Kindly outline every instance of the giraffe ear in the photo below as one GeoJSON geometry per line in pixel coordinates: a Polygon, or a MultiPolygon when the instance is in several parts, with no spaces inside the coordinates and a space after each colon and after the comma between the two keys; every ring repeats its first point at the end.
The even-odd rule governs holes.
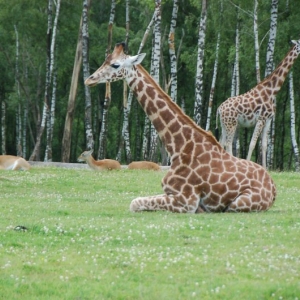
{"type": "Polygon", "coordinates": [[[142,53],[135,56],[132,56],[126,59],[127,63],[127,64],[134,65],[140,64],[146,55],[146,53],[142,53]]]}
{"type": "Polygon", "coordinates": [[[290,41],[294,44],[297,44],[297,41],[296,40],[292,40],[290,41]]]}

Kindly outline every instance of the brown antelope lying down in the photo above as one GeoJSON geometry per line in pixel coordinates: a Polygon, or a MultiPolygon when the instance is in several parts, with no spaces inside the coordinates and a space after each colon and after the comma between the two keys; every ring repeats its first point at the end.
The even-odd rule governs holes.
{"type": "Polygon", "coordinates": [[[133,161],[128,165],[128,169],[138,169],[149,170],[153,170],[157,171],[160,170],[160,166],[157,164],[153,162],[147,161],[133,161]]]}
{"type": "Polygon", "coordinates": [[[92,156],[93,149],[89,151],[85,151],[78,157],[78,161],[81,162],[88,162],[86,163],[90,166],[89,167],[95,170],[106,170],[121,169],[121,166],[119,162],[115,160],[109,159],[100,160],[96,161],[92,156]]]}
{"type": "Polygon", "coordinates": [[[31,167],[29,163],[24,159],[21,157],[9,155],[0,155],[0,170],[29,170],[31,167]]]}

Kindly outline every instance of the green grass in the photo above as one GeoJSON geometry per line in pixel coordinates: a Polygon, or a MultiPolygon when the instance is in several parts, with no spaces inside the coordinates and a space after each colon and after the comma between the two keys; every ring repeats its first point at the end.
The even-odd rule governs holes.
{"type": "Polygon", "coordinates": [[[153,212],[133,213],[129,212],[129,204],[134,197],[161,194],[161,182],[164,172],[124,170],[98,173],[90,170],[35,167],[29,172],[0,171],[0,299],[169,299],[300,299],[300,173],[271,173],[277,185],[278,194],[275,204],[268,212],[245,214],[174,214],[167,212],[153,212]],[[18,224],[29,229],[23,232],[14,230],[18,224]]]}

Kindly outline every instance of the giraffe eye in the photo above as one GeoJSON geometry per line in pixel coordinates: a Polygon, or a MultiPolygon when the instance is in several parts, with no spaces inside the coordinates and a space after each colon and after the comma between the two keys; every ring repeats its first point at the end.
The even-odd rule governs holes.
{"type": "Polygon", "coordinates": [[[119,64],[115,63],[110,65],[112,66],[111,67],[115,69],[119,68],[121,66],[119,64]]]}

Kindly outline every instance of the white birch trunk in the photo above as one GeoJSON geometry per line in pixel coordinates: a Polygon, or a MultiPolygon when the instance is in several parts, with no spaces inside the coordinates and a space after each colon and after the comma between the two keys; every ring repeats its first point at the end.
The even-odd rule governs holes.
{"type": "Polygon", "coordinates": [[[213,73],[213,77],[210,91],[208,109],[207,114],[206,131],[210,130],[210,126],[212,109],[213,102],[214,96],[215,87],[218,69],[218,61],[220,42],[220,30],[217,37],[217,41],[215,53],[216,55],[214,65],[213,73]]]}
{"type": "MultiPolygon", "coordinates": [[[[274,67],[274,58],[275,42],[277,30],[278,5],[278,0],[272,0],[271,9],[271,17],[270,32],[268,45],[266,59],[266,64],[265,77],[269,75],[273,71],[274,67]]],[[[270,128],[268,136],[267,159],[267,168],[269,169],[273,167],[274,149],[275,127],[275,115],[274,115],[270,128]]],[[[276,107],[276,97],[274,97],[274,104],[276,107]]]]}
{"type": "Polygon", "coordinates": [[[253,23],[254,37],[255,49],[255,60],[256,76],[256,80],[258,84],[261,80],[260,75],[260,70],[259,51],[259,46],[258,27],[258,18],[257,14],[258,0],[254,0],[254,4],[253,23]]]}
{"type": "Polygon", "coordinates": [[[14,27],[16,38],[16,53],[15,74],[15,81],[16,91],[18,99],[18,106],[16,112],[16,148],[17,156],[22,156],[22,130],[21,109],[21,97],[20,92],[19,71],[19,37],[17,27],[15,24],[14,27]]]}
{"type": "Polygon", "coordinates": [[[295,125],[296,121],[295,114],[294,93],[293,76],[293,71],[291,70],[289,74],[289,87],[290,103],[291,123],[291,137],[292,143],[295,159],[295,171],[298,172],[300,171],[299,149],[298,146],[296,136],[296,132],[295,125]]]}
{"type": "MultiPolygon", "coordinates": [[[[237,8],[237,18],[236,37],[236,41],[235,45],[236,51],[234,69],[233,79],[234,85],[234,91],[232,89],[232,93],[234,92],[234,95],[231,96],[234,96],[239,95],[240,84],[239,69],[239,55],[240,39],[239,34],[240,36],[239,29],[239,8],[237,8]]],[[[239,132],[239,128],[237,128],[233,142],[233,154],[237,157],[241,156],[240,155],[240,147],[239,132]]]]}
{"type": "Polygon", "coordinates": [[[47,162],[47,161],[51,162],[52,160],[52,143],[53,133],[55,109],[56,95],[56,73],[53,77],[53,72],[55,63],[55,50],[57,31],[57,26],[60,10],[60,6],[61,0],[57,0],[56,7],[56,12],[53,27],[51,44],[50,51],[50,81],[53,78],[52,97],[50,107],[50,111],[48,108],[47,113],[48,113],[47,122],[47,143],[45,153],[44,161],[47,162]]]}
{"type": "MultiPolygon", "coordinates": [[[[151,124],[149,119],[146,114],[145,116],[144,129],[143,135],[142,152],[142,159],[147,160],[149,159],[149,146],[151,138],[151,124]]],[[[157,14],[160,14],[160,7],[157,7],[157,4],[152,18],[149,24],[148,25],[143,37],[138,53],[140,53],[146,41],[152,26],[156,21],[158,17],[157,14]]],[[[152,53],[152,58],[153,56],[153,51],[152,53]]]]}
{"type": "MultiPolygon", "coordinates": [[[[111,100],[111,86],[110,82],[106,82],[106,90],[103,109],[102,116],[102,121],[100,133],[99,137],[98,158],[98,159],[102,159],[106,158],[106,148],[107,132],[108,122],[107,124],[108,116],[108,111],[111,100]]],[[[116,2],[117,1],[113,0],[111,1],[111,5],[110,16],[108,26],[108,45],[107,47],[105,56],[106,56],[110,53],[111,49],[112,37],[112,29],[115,17],[116,2]]]]}
{"type": "Polygon", "coordinates": [[[204,61],[205,39],[206,31],[207,9],[207,0],[202,0],[202,9],[199,28],[198,42],[197,65],[196,69],[195,92],[194,117],[194,122],[195,120],[196,124],[201,125],[202,102],[203,86],[203,69],[204,61]]]}
{"type": "Polygon", "coordinates": [[[48,0],[48,16],[47,37],[47,55],[46,72],[45,89],[43,107],[42,119],[41,122],[40,127],[37,134],[35,147],[29,159],[29,160],[34,161],[39,159],[40,157],[40,152],[41,138],[44,131],[46,122],[48,106],[49,104],[49,88],[51,83],[50,70],[51,61],[50,54],[51,43],[52,21],[52,0],[48,0]]]}
{"type": "Polygon", "coordinates": [[[6,154],[6,105],[4,100],[2,100],[0,101],[1,103],[1,154],[4,155],[6,154]]]}
{"type": "MultiPolygon", "coordinates": [[[[131,105],[133,96],[131,89],[127,98],[127,84],[125,80],[124,81],[123,87],[124,107],[123,105],[124,109],[123,115],[124,114],[121,134],[120,141],[120,143],[118,151],[116,158],[117,161],[121,161],[122,157],[123,146],[126,145],[125,146],[126,161],[128,165],[132,160],[129,131],[129,114],[131,109],[131,105]]],[[[129,5],[130,1],[126,0],[126,41],[125,39],[126,50],[128,50],[129,34],[129,26],[130,22],[129,15],[129,5]]]]}
{"type": "MultiPolygon", "coordinates": [[[[83,73],[83,80],[85,80],[90,74],[88,54],[89,53],[88,44],[89,37],[88,30],[88,13],[90,2],[89,0],[84,0],[83,2],[82,21],[83,19],[82,32],[82,51],[83,73]]],[[[92,125],[92,121],[91,106],[92,108],[90,89],[88,86],[84,85],[85,95],[85,123],[86,145],[86,150],[90,150],[94,148],[94,143],[92,125]]]]}
{"type": "Polygon", "coordinates": [[[170,61],[171,71],[170,78],[171,82],[170,87],[170,95],[173,101],[177,103],[177,61],[175,51],[175,32],[177,20],[178,6],[178,0],[173,0],[173,5],[172,16],[171,20],[169,36],[168,40],[169,48],[170,61]]]}
{"type": "MultiPolygon", "coordinates": [[[[161,0],[155,0],[157,13],[156,12],[156,16],[154,24],[154,32],[153,47],[151,67],[150,74],[157,83],[159,84],[159,72],[161,49],[161,0]]],[[[150,148],[149,159],[152,161],[156,161],[157,159],[158,134],[154,127],[152,123],[150,125],[150,148]]]]}

